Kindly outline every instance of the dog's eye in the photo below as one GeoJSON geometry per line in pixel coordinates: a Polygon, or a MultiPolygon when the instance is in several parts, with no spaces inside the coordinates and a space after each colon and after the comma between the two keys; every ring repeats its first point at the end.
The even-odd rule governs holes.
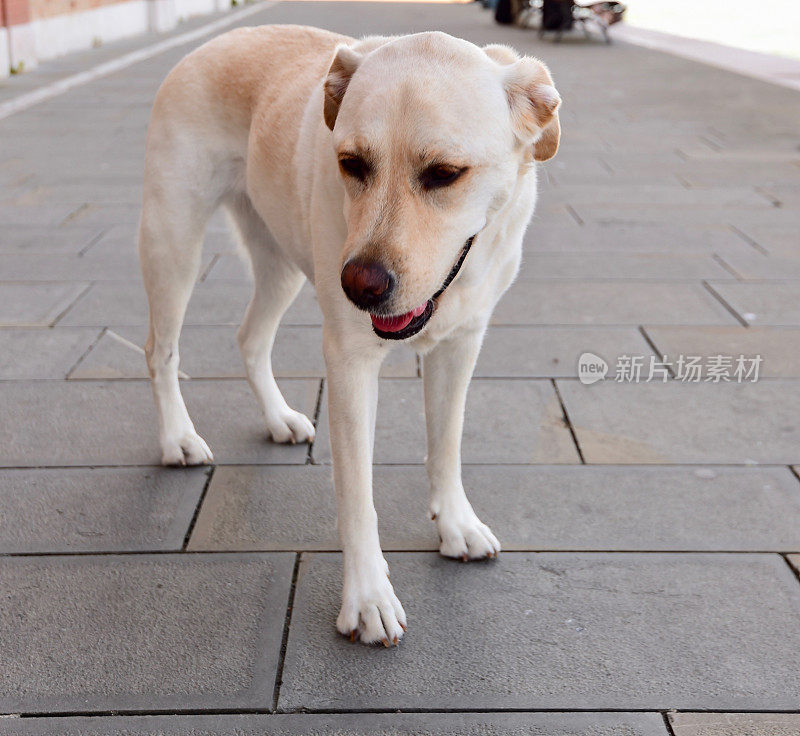
{"type": "Polygon", "coordinates": [[[448,186],[456,181],[467,169],[444,165],[435,165],[424,170],[420,178],[423,188],[428,189],[434,189],[448,186]]]}
{"type": "Polygon", "coordinates": [[[338,159],[340,168],[345,175],[352,177],[360,181],[364,181],[369,173],[369,166],[363,158],[356,156],[344,156],[338,159]]]}

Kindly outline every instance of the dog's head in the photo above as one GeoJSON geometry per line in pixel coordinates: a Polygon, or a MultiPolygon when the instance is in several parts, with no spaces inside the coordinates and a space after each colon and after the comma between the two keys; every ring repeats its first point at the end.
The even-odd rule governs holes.
{"type": "Polygon", "coordinates": [[[434,312],[437,299],[457,274],[473,239],[509,199],[520,177],[534,160],[544,161],[556,154],[560,132],[558,114],[560,99],[546,66],[534,58],[521,57],[505,46],[478,47],[442,33],[433,32],[388,39],[371,39],[337,49],[324,85],[324,120],[330,129],[344,187],[348,234],[342,256],[341,286],[353,304],[370,313],[375,331],[382,337],[401,340],[420,332],[434,312]]]}

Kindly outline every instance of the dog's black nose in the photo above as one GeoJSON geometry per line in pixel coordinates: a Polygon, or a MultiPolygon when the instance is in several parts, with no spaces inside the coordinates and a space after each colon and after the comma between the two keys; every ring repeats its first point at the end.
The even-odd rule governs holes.
{"type": "Polygon", "coordinates": [[[356,306],[367,309],[381,305],[389,299],[394,289],[395,279],[392,273],[379,263],[360,259],[354,259],[347,262],[342,270],[341,279],[342,288],[347,296],[356,306]]]}

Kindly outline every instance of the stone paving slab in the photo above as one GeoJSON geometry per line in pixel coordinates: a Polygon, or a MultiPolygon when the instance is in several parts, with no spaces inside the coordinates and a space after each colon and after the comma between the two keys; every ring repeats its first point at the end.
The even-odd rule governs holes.
{"type": "Polygon", "coordinates": [[[772,162],[759,164],[755,162],[743,162],[731,159],[722,159],[718,161],[703,160],[701,163],[691,160],[686,161],[677,171],[677,176],[691,187],[698,187],[719,186],[720,182],[731,181],[747,181],[757,185],[768,187],[775,184],[784,183],[796,183],[800,177],[800,164],[788,162],[772,162]]]}
{"type": "Polygon", "coordinates": [[[773,280],[800,279],[800,246],[792,258],[779,255],[767,255],[757,252],[742,254],[725,254],[720,257],[731,270],[738,275],[741,280],[773,280]]]}
{"type": "MultiPolygon", "coordinates": [[[[142,192],[142,181],[136,182],[112,179],[107,181],[100,187],[97,182],[84,179],[83,181],[68,183],[50,181],[46,183],[33,183],[25,187],[20,191],[0,201],[0,206],[7,204],[21,206],[29,206],[33,205],[49,207],[67,204],[77,207],[88,201],[95,199],[100,195],[104,203],[115,204],[126,204],[132,201],[141,200],[142,192]]],[[[35,140],[48,134],[41,130],[33,131],[35,140]]],[[[90,134],[90,129],[85,133],[90,134]]]]}
{"type": "Polygon", "coordinates": [[[501,299],[492,317],[492,324],[567,325],[628,325],[651,324],[725,325],[739,323],[724,306],[699,284],[649,282],[645,283],[610,281],[531,281],[516,283],[501,299]]]}
{"type": "Polygon", "coordinates": [[[607,381],[587,387],[575,381],[559,381],[558,386],[584,457],[587,463],[673,463],[790,464],[800,459],[800,425],[796,422],[800,411],[800,384],[790,380],[775,379],[756,383],[685,383],[679,382],[626,384],[607,381]]]}
{"type": "MultiPolygon", "coordinates": [[[[129,326],[146,325],[148,321],[148,305],[143,285],[138,280],[127,283],[101,282],[93,284],[88,293],[65,316],[59,324],[78,326],[106,326],[110,325],[129,326]]],[[[210,282],[199,283],[195,288],[187,310],[185,325],[213,325],[240,324],[252,294],[252,287],[245,282],[210,282]]],[[[282,320],[283,325],[321,325],[323,320],[312,288],[308,287],[303,289],[282,320]]]]}
{"type": "MultiPolygon", "coordinates": [[[[772,256],[780,255],[788,257],[792,256],[797,257],[798,252],[797,235],[797,226],[780,225],[776,223],[764,224],[751,223],[742,228],[742,235],[772,256]]],[[[800,171],[800,163],[798,163],[798,171],[800,171]]]]}
{"type": "Polygon", "coordinates": [[[749,221],[770,222],[774,216],[775,209],[765,199],[751,205],[708,205],[704,204],[686,205],[675,205],[654,203],[649,205],[625,204],[591,204],[577,203],[573,209],[584,222],[602,225],[613,226],[621,224],[648,223],[668,223],[674,221],[678,210],[682,222],[701,225],[722,225],[734,222],[745,222],[749,221]]]}
{"type": "Polygon", "coordinates": [[[612,366],[620,355],[635,355],[650,356],[652,351],[642,335],[635,327],[597,327],[495,326],[487,332],[474,374],[477,377],[506,378],[545,378],[556,377],[573,378],[577,376],[577,366],[580,355],[589,351],[603,358],[612,366]]]}
{"type": "Polygon", "coordinates": [[[0,583],[5,603],[0,609],[0,646],[3,652],[3,686],[0,692],[0,712],[11,713],[203,708],[270,708],[294,561],[292,554],[251,554],[247,555],[183,555],[12,557],[0,558],[0,583]]]}
{"type": "MultiPolygon", "coordinates": [[[[0,383],[0,413],[6,420],[0,424],[0,466],[152,465],[160,462],[155,409],[149,383],[144,381],[108,382],[47,382],[0,383]]],[[[305,463],[308,445],[279,445],[267,441],[260,409],[248,385],[243,381],[192,381],[183,383],[184,398],[197,430],[207,440],[219,463],[305,463]]],[[[284,380],[279,383],[289,404],[313,418],[319,391],[319,380],[284,380]]]]}
{"type": "Polygon", "coordinates": [[[71,329],[56,328],[52,329],[14,329],[0,330],[0,380],[63,379],[100,335],[100,330],[96,328],[81,328],[71,329]]]}
{"type": "MultiPolygon", "coordinates": [[[[800,551],[800,481],[786,468],[579,466],[465,466],[463,473],[464,486],[476,512],[496,533],[506,550],[800,551]]],[[[339,550],[334,492],[330,467],[237,466],[216,468],[188,546],[193,550],[339,550]]],[[[383,550],[438,550],[439,540],[427,512],[428,480],[423,466],[377,466],[374,471],[374,490],[383,550]]]]}
{"type": "MultiPolygon", "coordinates": [[[[600,188],[592,184],[562,185],[544,195],[545,201],[557,198],[569,201],[578,212],[585,206],[593,208],[606,207],[612,211],[616,208],[622,210],[655,208],[661,211],[668,209],[729,207],[763,209],[769,209],[769,202],[750,185],[737,182],[727,182],[726,186],[689,189],[676,180],[672,185],[615,181],[607,186],[600,188]]],[[[635,135],[635,129],[628,128],[620,133],[622,140],[630,142],[635,135]]],[[[648,124],[642,133],[644,138],[653,135],[653,126],[648,124]]]]}
{"type": "Polygon", "coordinates": [[[60,284],[36,283],[20,283],[0,282],[0,327],[43,327],[52,325],[63,312],[78,299],[89,285],[84,283],[64,283],[60,284]]]}
{"type": "Polygon", "coordinates": [[[0,718],[0,734],[37,736],[410,736],[668,736],[662,717],[658,714],[644,713],[518,713],[332,714],[169,716],[66,718],[37,718],[5,722],[0,718]]]}
{"type": "Polygon", "coordinates": [[[735,358],[741,355],[750,356],[762,355],[763,360],[759,367],[759,376],[765,378],[800,378],[800,328],[744,327],[740,326],[720,327],[690,327],[646,326],[645,330],[661,355],[666,355],[670,362],[674,362],[678,356],[702,356],[704,365],[709,356],[723,355],[735,358]]]}
{"type": "Polygon", "coordinates": [[[800,715],[773,713],[767,714],[747,713],[669,713],[668,717],[674,736],[797,736],[800,732],[800,715]]]}
{"type": "MultiPolygon", "coordinates": [[[[236,328],[232,326],[217,327],[187,326],[182,331],[180,341],[181,370],[192,378],[245,378],[244,369],[236,337],[236,328]]],[[[113,327],[101,339],[70,374],[70,378],[83,379],[149,378],[142,347],[146,339],[147,328],[113,327]]],[[[321,330],[315,326],[285,326],[278,330],[272,357],[273,371],[277,378],[325,377],[321,330]]],[[[417,355],[406,346],[401,345],[390,352],[381,369],[381,375],[388,377],[417,377],[417,355]]]]}
{"type": "MultiPolygon", "coordinates": [[[[109,258],[113,256],[130,255],[138,258],[137,248],[138,240],[138,223],[127,225],[118,225],[112,226],[105,230],[101,237],[97,238],[85,253],[100,258],[109,258]]],[[[215,215],[209,223],[206,231],[203,245],[204,267],[205,271],[211,271],[217,255],[223,252],[233,250],[236,246],[227,226],[224,222],[220,225],[217,221],[219,215],[215,215]]],[[[231,256],[240,260],[239,256],[231,256]]]]}
{"type": "Polygon", "coordinates": [[[75,254],[87,247],[102,233],[102,229],[94,227],[67,227],[55,228],[38,224],[34,224],[26,226],[14,226],[4,222],[3,229],[0,233],[0,253],[7,254],[75,254]]]}
{"type": "MultiPolygon", "coordinates": [[[[471,382],[467,400],[462,447],[462,461],[468,464],[491,463],[576,463],[580,460],[565,422],[558,398],[549,381],[476,379],[471,382]]],[[[422,381],[410,379],[384,379],[380,382],[373,461],[377,464],[417,464],[423,462],[426,450],[426,443],[422,381]]],[[[331,459],[328,426],[327,393],[322,400],[318,434],[312,453],[315,463],[329,463],[331,459]]]]}
{"type": "Polygon", "coordinates": [[[750,325],[800,326],[800,281],[787,281],[789,282],[755,283],[740,283],[712,282],[713,287],[750,325]]]}
{"type": "Polygon", "coordinates": [[[598,252],[626,254],[660,254],[666,256],[723,253],[731,251],[738,252],[744,248],[753,249],[730,228],[721,225],[704,227],[672,223],[655,225],[651,223],[633,223],[611,227],[588,224],[582,227],[575,223],[561,227],[539,227],[535,221],[526,232],[524,240],[524,263],[537,253],[569,254],[576,253],[592,255],[598,252]]]}
{"type": "Polygon", "coordinates": [[[333,624],[338,609],[341,556],[308,553],[301,562],[279,702],[281,708],[496,708],[719,709],[730,710],[795,708],[800,696],[800,675],[795,664],[800,635],[796,623],[800,607],[800,586],[787,564],[777,555],[503,553],[495,563],[465,564],[422,553],[388,555],[392,581],[408,615],[409,630],[399,648],[377,648],[367,654],[337,633],[333,624]]]}
{"type": "MultiPolygon", "coordinates": [[[[62,281],[114,281],[129,282],[141,279],[139,259],[134,247],[127,252],[106,254],[100,252],[94,253],[91,247],[86,255],[64,254],[20,253],[0,255],[0,271],[5,279],[13,280],[62,281]]],[[[207,257],[202,268],[207,268],[211,258],[207,257]]]]}
{"type": "Polygon", "coordinates": [[[65,204],[41,208],[34,205],[7,204],[0,204],[0,222],[12,226],[26,226],[47,224],[52,227],[56,227],[69,218],[75,210],[75,205],[65,204]]]}
{"type": "Polygon", "coordinates": [[[208,469],[126,468],[74,468],[42,469],[0,471],[0,553],[38,553],[160,551],[181,549],[207,480],[208,469]]]}
{"type": "Polygon", "coordinates": [[[519,275],[519,279],[592,280],[625,279],[630,280],[686,281],[708,279],[735,279],[734,275],[709,255],[664,254],[660,253],[630,254],[621,254],[613,252],[577,253],[534,253],[526,256],[519,275]]]}

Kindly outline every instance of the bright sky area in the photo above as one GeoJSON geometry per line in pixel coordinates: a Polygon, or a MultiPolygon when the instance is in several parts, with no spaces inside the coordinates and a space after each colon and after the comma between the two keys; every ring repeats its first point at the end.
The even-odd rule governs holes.
{"type": "Polygon", "coordinates": [[[625,19],[630,25],[718,43],[765,53],[800,59],[800,0],[623,0],[629,8],[625,19]]]}

